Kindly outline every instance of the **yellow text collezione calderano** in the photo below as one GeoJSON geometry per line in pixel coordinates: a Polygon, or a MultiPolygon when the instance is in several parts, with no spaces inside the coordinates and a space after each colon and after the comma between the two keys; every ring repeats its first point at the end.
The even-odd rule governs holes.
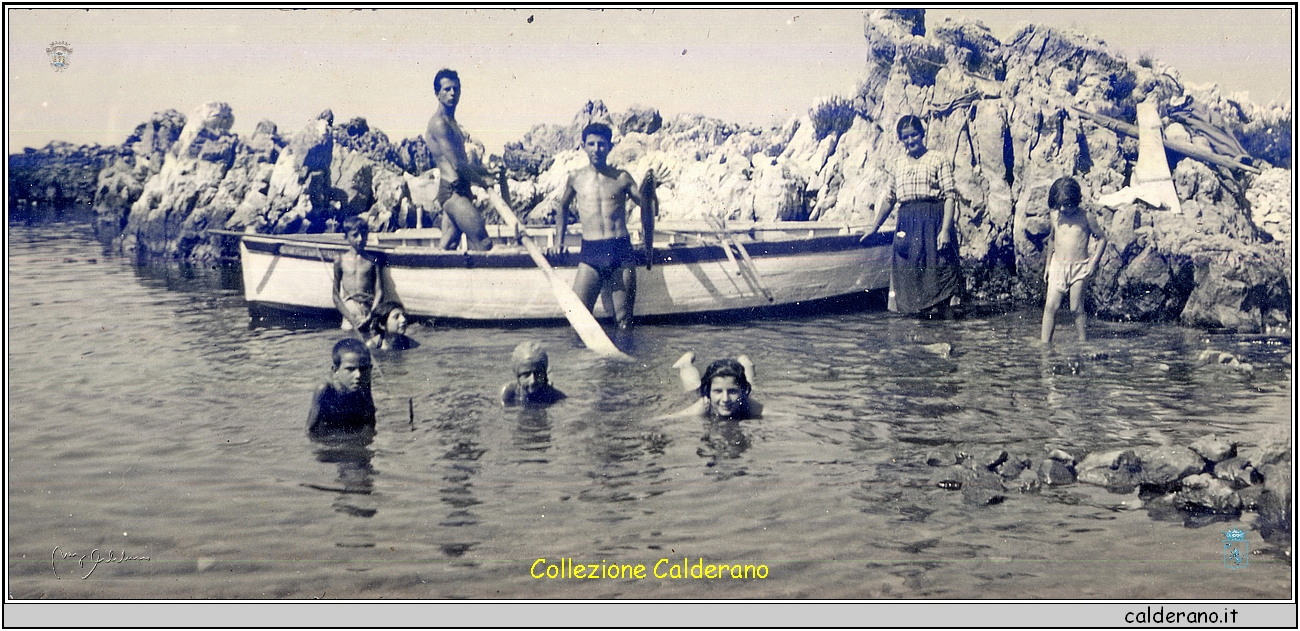
{"type": "Polygon", "coordinates": [[[544,558],[538,558],[530,567],[530,575],[535,579],[644,579],[650,577],[658,579],[766,579],[770,571],[766,564],[706,563],[705,558],[698,558],[692,563],[687,556],[678,561],[662,558],[648,568],[645,563],[612,563],[602,560],[598,563],[575,562],[573,558],[562,558],[555,562],[550,562],[544,558]]]}

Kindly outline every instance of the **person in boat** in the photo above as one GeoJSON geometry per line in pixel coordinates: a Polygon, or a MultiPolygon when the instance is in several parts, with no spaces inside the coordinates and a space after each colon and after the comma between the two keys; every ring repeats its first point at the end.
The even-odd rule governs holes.
{"type": "Polygon", "coordinates": [[[365,344],[355,338],[344,338],[335,344],[332,351],[333,368],[329,379],[317,389],[313,396],[308,419],[308,434],[315,438],[373,432],[375,425],[375,407],[371,392],[371,377],[372,363],[370,351],[365,344]]]}
{"type": "Polygon", "coordinates": [[[1052,217],[1044,274],[1047,285],[1045,305],[1042,319],[1041,340],[1043,344],[1051,344],[1055,326],[1055,315],[1064,296],[1068,293],[1079,340],[1086,341],[1086,313],[1084,299],[1088,281],[1095,272],[1106,245],[1106,239],[1096,219],[1081,208],[1082,194],[1080,185],[1072,177],[1063,177],[1056,180],[1049,189],[1048,204],[1052,217]],[[1089,246],[1093,239],[1100,241],[1091,255],[1089,246]]]}
{"type": "Polygon", "coordinates": [[[456,71],[444,68],[435,73],[434,84],[438,106],[428,123],[425,139],[440,172],[440,184],[438,199],[443,211],[440,246],[445,250],[454,250],[459,244],[462,233],[467,237],[469,250],[480,251],[490,250],[492,246],[487,234],[484,219],[472,202],[474,197],[470,187],[475,184],[487,189],[495,184],[495,178],[485,167],[470,160],[465,150],[465,135],[455,119],[455,113],[461,94],[461,84],[456,71]]]}
{"type": "Polygon", "coordinates": [[[407,350],[415,347],[419,344],[404,334],[408,325],[408,321],[404,307],[399,303],[391,300],[381,303],[374,311],[374,319],[379,337],[377,346],[383,350],[407,350]]]}
{"type": "Polygon", "coordinates": [[[698,393],[698,399],[689,407],[670,417],[701,417],[711,421],[724,420],[737,421],[761,417],[763,406],[751,398],[752,384],[755,373],[752,361],[744,354],[734,359],[728,358],[716,360],[707,366],[703,374],[694,366],[695,354],[688,351],[672,366],[678,369],[683,391],[698,393]]]}
{"type": "Polygon", "coordinates": [[[897,122],[896,133],[906,152],[888,169],[889,181],[878,205],[878,210],[872,226],[862,238],[864,240],[876,232],[897,204],[898,216],[894,241],[891,291],[896,311],[903,313],[935,313],[948,317],[951,303],[961,287],[959,261],[953,227],[957,194],[951,163],[936,153],[928,152],[925,143],[925,131],[919,118],[913,115],[905,115],[897,122]]]}
{"type": "Polygon", "coordinates": [[[500,399],[505,407],[525,406],[539,406],[550,405],[563,399],[567,396],[550,384],[548,372],[549,359],[547,354],[538,342],[529,341],[521,343],[515,348],[511,358],[516,380],[503,386],[500,399]]]}
{"type": "Polygon", "coordinates": [[[590,161],[589,165],[569,175],[559,206],[556,219],[556,248],[562,247],[570,207],[576,203],[578,218],[583,230],[580,260],[573,289],[590,312],[603,288],[611,292],[615,319],[620,330],[631,328],[635,297],[635,258],[627,223],[627,199],[645,207],[639,188],[630,173],[607,164],[607,158],[612,148],[612,129],[601,123],[591,123],[582,130],[582,146],[590,161]]]}
{"type": "Polygon", "coordinates": [[[369,228],[363,217],[353,216],[344,220],[343,227],[350,249],[335,258],[333,269],[333,287],[332,296],[335,305],[344,318],[343,329],[355,329],[367,342],[377,342],[378,334],[375,328],[374,310],[383,300],[381,273],[381,262],[378,257],[365,251],[369,228]]]}

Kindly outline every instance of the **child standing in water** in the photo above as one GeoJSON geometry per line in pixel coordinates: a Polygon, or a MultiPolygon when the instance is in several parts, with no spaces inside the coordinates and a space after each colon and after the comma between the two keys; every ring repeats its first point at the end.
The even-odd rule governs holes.
{"type": "Polygon", "coordinates": [[[750,398],[754,369],[752,362],[745,354],[733,359],[722,359],[712,362],[701,375],[694,365],[694,353],[687,352],[672,367],[679,369],[679,377],[685,391],[698,393],[700,398],[688,408],[673,415],[674,417],[697,416],[713,420],[743,420],[761,417],[762,405],[750,398]]]}
{"type": "Polygon", "coordinates": [[[549,383],[548,366],[548,355],[537,342],[530,341],[519,344],[512,353],[512,363],[516,378],[515,382],[504,384],[501,393],[501,403],[507,407],[520,406],[549,405],[565,398],[564,394],[549,383]]]}
{"type": "Polygon", "coordinates": [[[1070,297],[1070,309],[1074,316],[1079,341],[1086,341],[1086,315],[1084,300],[1087,282],[1095,271],[1106,244],[1106,239],[1095,219],[1081,208],[1082,196],[1080,185],[1072,177],[1061,177],[1054,182],[1049,191],[1048,202],[1052,218],[1044,275],[1047,285],[1046,302],[1042,319],[1041,340],[1045,345],[1051,343],[1055,326],[1055,314],[1064,295],[1068,292],[1070,297]],[[1099,243],[1094,252],[1089,255],[1089,244],[1094,237],[1099,243]]]}
{"type": "Polygon", "coordinates": [[[332,350],[333,368],[329,380],[318,388],[313,397],[308,420],[308,432],[314,438],[340,434],[344,435],[375,430],[375,408],[371,392],[371,355],[366,345],[352,337],[337,341],[332,350]]]}
{"type": "Polygon", "coordinates": [[[335,259],[333,270],[333,288],[332,295],[335,306],[344,317],[344,329],[353,328],[372,346],[379,342],[379,336],[375,330],[374,310],[383,300],[380,262],[376,257],[364,250],[368,235],[368,224],[359,215],[346,218],[342,225],[350,248],[335,259]]]}

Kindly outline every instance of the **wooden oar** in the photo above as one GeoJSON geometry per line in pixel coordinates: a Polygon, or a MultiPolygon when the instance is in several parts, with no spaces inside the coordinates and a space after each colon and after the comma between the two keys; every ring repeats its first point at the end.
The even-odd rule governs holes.
{"type": "Polygon", "coordinates": [[[740,253],[744,262],[748,264],[748,271],[754,283],[769,302],[774,302],[774,297],[762,284],[755,264],[749,253],[743,244],[738,239],[731,239],[732,243],[740,253]]]}
{"type": "MultiPolygon", "coordinates": [[[[619,350],[605,333],[601,326],[569,285],[565,283],[558,277],[540,249],[525,232],[520,231],[520,240],[530,256],[547,279],[555,296],[565,316],[588,348],[603,356],[632,361],[632,357],[619,350]]],[[[499,192],[489,190],[489,196],[492,203],[502,218],[514,228],[520,225],[516,216],[499,192]]]]}

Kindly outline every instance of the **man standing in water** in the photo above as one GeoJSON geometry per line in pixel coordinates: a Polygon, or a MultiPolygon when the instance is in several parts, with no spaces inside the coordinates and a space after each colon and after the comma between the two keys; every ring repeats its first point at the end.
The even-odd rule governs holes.
{"type": "Polygon", "coordinates": [[[601,123],[591,123],[582,130],[582,144],[591,164],[570,174],[560,201],[556,222],[556,245],[562,248],[570,206],[576,205],[583,236],[578,271],[573,289],[590,312],[603,288],[611,289],[614,314],[619,329],[625,330],[631,327],[635,294],[634,252],[627,226],[626,200],[630,199],[647,212],[638,187],[630,174],[607,163],[607,158],[613,147],[611,128],[601,123]]]}
{"type": "Polygon", "coordinates": [[[483,217],[472,204],[473,194],[469,186],[476,184],[487,189],[495,184],[494,178],[483,166],[469,162],[465,147],[465,136],[454,117],[461,94],[461,87],[458,75],[454,70],[444,68],[435,75],[434,84],[438,107],[428,123],[425,140],[440,171],[441,178],[438,199],[443,209],[441,247],[447,250],[456,249],[462,233],[466,234],[469,250],[489,250],[493,244],[488,238],[483,217]]]}

